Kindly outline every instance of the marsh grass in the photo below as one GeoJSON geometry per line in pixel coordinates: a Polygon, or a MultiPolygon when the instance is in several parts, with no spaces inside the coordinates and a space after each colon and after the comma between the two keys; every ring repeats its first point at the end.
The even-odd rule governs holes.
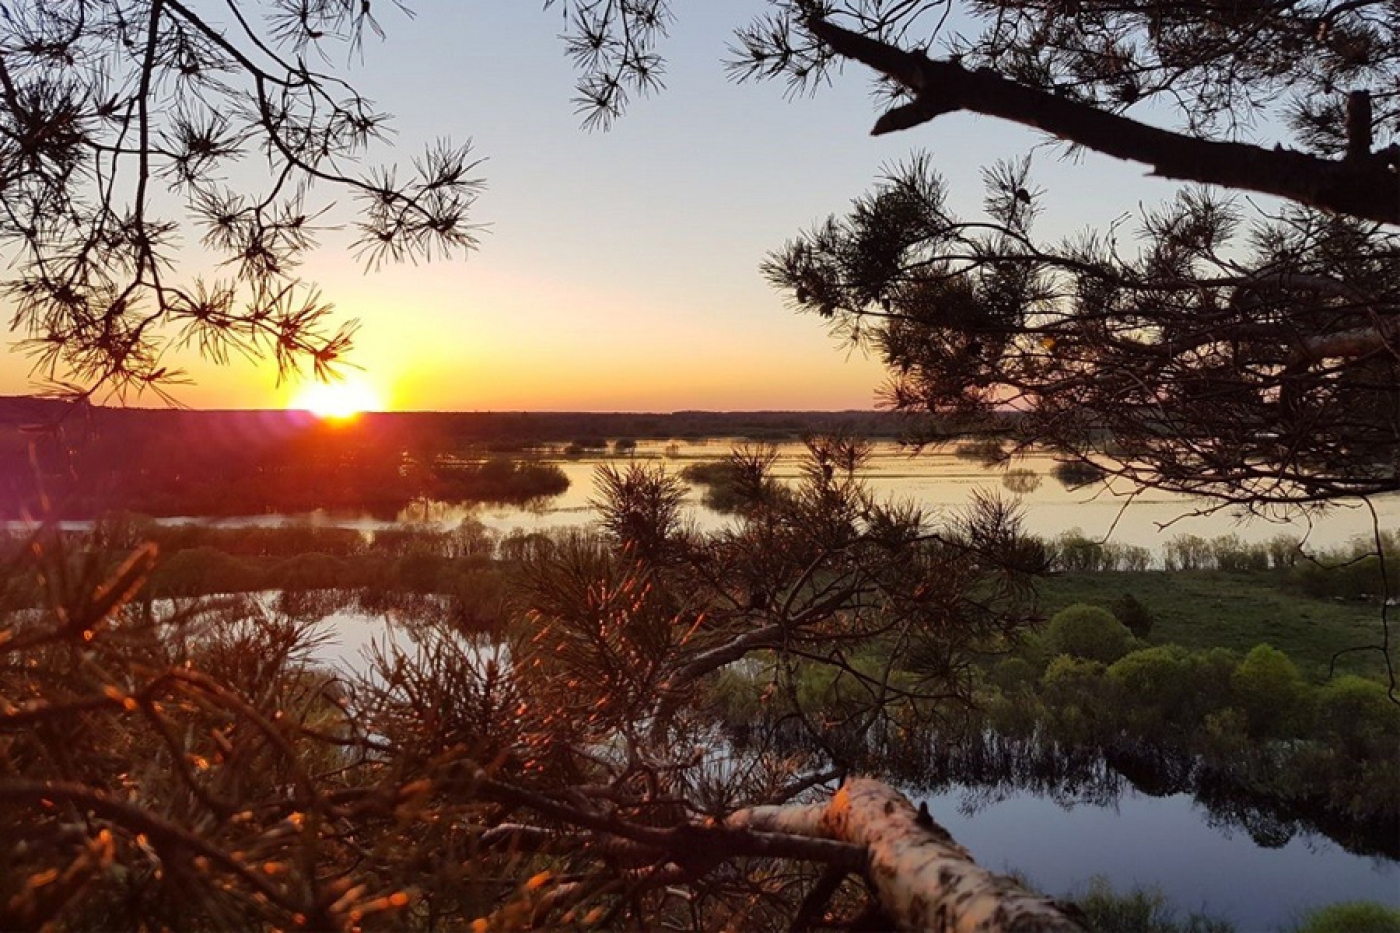
{"type": "Polygon", "coordinates": [[[1116,892],[1106,878],[1097,876],[1091,879],[1083,893],[1071,895],[1070,900],[1085,916],[1088,929],[1097,933],[1235,933],[1236,927],[1229,921],[1194,912],[1181,916],[1157,888],[1136,887],[1126,892],[1116,892]]]}
{"type": "Polygon", "coordinates": [[[1306,912],[1297,924],[1288,929],[1287,933],[1400,933],[1400,909],[1372,902],[1344,902],[1323,907],[1306,912]]]}

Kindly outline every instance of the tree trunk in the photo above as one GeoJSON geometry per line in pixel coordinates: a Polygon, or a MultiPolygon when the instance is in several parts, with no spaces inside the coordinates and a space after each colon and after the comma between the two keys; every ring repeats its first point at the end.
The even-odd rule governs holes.
{"type": "Polygon", "coordinates": [[[929,817],[926,810],[917,811],[905,796],[882,782],[869,778],[849,779],[828,802],[806,805],[756,807],[731,814],[725,824],[735,828],[829,838],[862,846],[868,854],[867,875],[877,891],[883,909],[901,930],[955,933],[1082,933],[1083,927],[1056,901],[1030,892],[1009,877],[994,874],[976,865],[967,851],[929,817]]]}

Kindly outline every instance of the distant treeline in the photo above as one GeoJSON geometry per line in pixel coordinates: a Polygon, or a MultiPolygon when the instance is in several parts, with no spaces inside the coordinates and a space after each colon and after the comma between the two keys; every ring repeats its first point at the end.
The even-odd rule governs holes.
{"type": "Polygon", "coordinates": [[[1382,531],[1376,539],[1359,537],[1346,544],[1320,551],[1305,549],[1300,538],[1281,534],[1261,542],[1247,542],[1235,533],[1208,538],[1190,534],[1179,534],[1166,541],[1159,554],[1146,547],[1090,539],[1076,528],[1045,542],[1048,567],[1067,573],[1137,572],[1155,569],[1170,571],[1278,572],[1295,590],[1313,598],[1373,599],[1393,595],[1393,585],[1387,582],[1386,565],[1400,555],[1400,531],[1382,531]]]}
{"type": "MultiPolygon", "coordinates": [[[[429,438],[454,446],[489,444],[567,443],[579,438],[695,439],[713,437],[794,440],[808,434],[842,431],[868,437],[896,437],[908,432],[909,417],[888,412],[852,410],[848,411],[758,411],[752,412],[684,411],[667,413],[521,412],[406,412],[366,413],[353,422],[380,436],[406,441],[429,438]]],[[[213,436],[263,430],[276,422],[305,423],[312,419],[306,412],[261,410],[204,411],[83,406],[27,397],[0,397],[0,428],[85,424],[99,430],[177,432],[213,436]]]]}
{"type": "Polygon", "coordinates": [[[558,470],[512,457],[543,446],[569,445],[580,450],[607,445],[619,451],[632,450],[637,439],[688,439],[714,436],[786,441],[814,433],[842,431],[869,436],[896,436],[903,421],[891,414],[871,412],[500,413],[367,413],[347,423],[324,422],[298,411],[205,411],[93,407],[29,398],[0,398],[0,518],[40,515],[85,519],[115,509],[158,515],[227,515],[343,508],[390,515],[417,498],[451,501],[519,501],[560,492],[568,485],[558,470]]]}
{"type": "MultiPolygon", "coordinates": [[[[416,590],[448,592],[438,585],[455,569],[515,563],[551,554],[560,539],[587,530],[571,528],[501,533],[469,517],[450,529],[416,525],[366,530],[300,521],[271,526],[220,526],[197,522],[162,523],[143,513],[111,512],[95,523],[91,530],[61,535],[83,549],[110,552],[113,562],[146,543],[155,544],[160,557],[155,580],[169,579],[169,596],[250,590],[403,585],[416,590]],[[382,572],[384,559],[408,558],[410,583],[391,583],[382,572]],[[173,560],[175,569],[161,570],[173,560]]],[[[1056,575],[1139,575],[1148,571],[1262,574],[1283,592],[1318,599],[1373,601],[1389,593],[1384,567],[1400,556],[1400,531],[1382,533],[1379,542],[1362,538],[1322,551],[1304,551],[1298,539],[1281,535],[1264,542],[1249,543],[1232,534],[1208,538],[1180,534],[1167,542],[1159,556],[1144,547],[1093,540],[1074,530],[1050,539],[1029,537],[1032,563],[1056,575]]],[[[0,533],[0,565],[12,562],[27,548],[30,532],[16,529],[0,533]]],[[[1142,608],[1133,601],[1113,607],[1115,612],[1139,637],[1146,637],[1152,622],[1138,619],[1142,608]]],[[[683,472],[692,479],[713,465],[697,463],[683,472]]],[[[499,467],[505,477],[510,464],[499,467]]]]}
{"type": "Polygon", "coordinates": [[[323,422],[295,412],[198,413],[165,411],[116,413],[105,411],[43,429],[8,426],[0,452],[0,517],[90,518],[115,510],[157,515],[219,516],[302,512],[319,509],[352,511],[392,517],[410,503],[421,500],[520,502],[564,492],[569,483],[558,466],[478,450],[466,458],[439,434],[407,432],[396,422],[367,417],[350,423],[323,422]]]}

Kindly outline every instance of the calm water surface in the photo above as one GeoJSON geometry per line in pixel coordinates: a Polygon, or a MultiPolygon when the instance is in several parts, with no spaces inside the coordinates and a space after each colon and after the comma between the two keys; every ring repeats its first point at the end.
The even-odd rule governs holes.
{"type": "MultiPolygon", "coordinates": [[[[1267,540],[1281,534],[1305,538],[1312,548],[1334,547],[1371,531],[1371,513],[1359,502],[1341,504],[1310,520],[1272,521],[1256,517],[1247,521],[1234,510],[1220,510],[1208,515],[1191,515],[1211,504],[1167,493],[1149,492],[1130,498],[1125,486],[1099,484],[1070,491],[1050,474],[1055,459],[1041,455],[1016,461],[1011,468],[1033,471],[1041,479],[1035,491],[1018,497],[1023,504],[1027,531],[1050,538],[1075,528],[1089,537],[1158,550],[1175,535],[1192,534],[1208,538],[1233,533],[1250,542],[1267,540]]],[[[1003,474],[948,452],[913,454],[893,443],[878,444],[864,476],[876,496],[915,502],[933,519],[963,509],[977,491],[1012,496],[1002,485],[1003,474]]],[[[537,530],[587,523],[597,516],[591,505],[596,470],[603,464],[626,465],[626,458],[597,457],[556,461],[572,481],[568,491],[533,509],[503,506],[442,507],[406,511],[401,518],[451,526],[472,517],[496,531],[537,530]]],[[[681,446],[666,457],[663,444],[639,443],[637,457],[663,463],[677,471],[690,463],[724,458],[733,444],[729,440],[681,446]]],[[[701,490],[693,487],[688,502],[690,513],[701,528],[717,528],[731,519],[701,505],[701,490]]],[[[803,447],[798,442],[779,445],[778,477],[796,480],[803,447]]],[[[1383,529],[1400,527],[1400,494],[1374,499],[1383,529]]]]}
{"type": "Polygon", "coordinates": [[[1038,888],[1056,895],[1084,889],[1093,876],[1105,876],[1119,892],[1137,885],[1159,888],[1180,914],[1197,911],[1232,921],[1241,933],[1263,933],[1287,927],[1307,908],[1348,900],[1372,900],[1400,907],[1400,863],[1350,854],[1323,836],[1300,833],[1278,848],[1261,848],[1244,830],[1214,824],[1204,809],[1188,795],[1152,797],[1128,790],[1112,805],[1079,804],[1068,807],[1028,793],[1014,793],[997,802],[974,808],[962,808],[965,792],[957,790],[927,798],[931,812],[986,868],[1020,872],[1038,888]]]}
{"type": "MultiPolygon", "coordinates": [[[[1050,538],[1075,529],[1092,539],[1146,547],[1157,553],[1175,535],[1192,534],[1207,538],[1234,533],[1247,542],[1265,541],[1281,534],[1304,539],[1311,550],[1332,548],[1372,532],[1371,512],[1359,501],[1342,502],[1309,517],[1247,517],[1232,509],[1212,509],[1209,502],[1152,490],[1132,497],[1126,485],[1097,483],[1070,491],[1050,474],[1055,459],[1041,454],[1014,460],[1010,468],[1030,471],[1040,479],[1033,492],[1015,497],[1003,487],[1003,470],[990,469],[946,451],[914,454],[892,442],[877,443],[864,476],[878,497],[914,502],[933,520],[964,508],[977,491],[1017,498],[1022,503],[1027,531],[1050,538]]],[[[576,458],[542,455],[539,460],[558,465],[571,480],[566,493],[527,505],[417,503],[392,519],[321,512],[293,515],[277,514],[218,519],[195,517],[163,519],[171,523],[200,523],[229,527],[306,522],[330,526],[357,528],[370,535],[375,530],[408,526],[450,529],[469,519],[503,535],[517,529],[529,532],[590,524],[598,515],[592,504],[597,469],[606,464],[623,467],[634,460],[663,464],[675,473],[691,463],[723,459],[738,441],[730,438],[683,442],[641,441],[632,456],[588,455],[576,458]]],[[[702,529],[719,528],[733,519],[703,506],[701,489],[692,487],[686,503],[690,518],[702,529]]],[[[804,445],[790,442],[778,445],[777,476],[796,480],[804,445]]],[[[1382,529],[1400,529],[1400,493],[1372,499],[1382,529]]],[[[91,525],[86,522],[62,522],[59,527],[79,529],[91,525]]]]}

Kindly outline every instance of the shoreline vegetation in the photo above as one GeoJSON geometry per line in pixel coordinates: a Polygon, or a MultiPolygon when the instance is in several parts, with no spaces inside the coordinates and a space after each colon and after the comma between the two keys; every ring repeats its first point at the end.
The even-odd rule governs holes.
{"type": "Polygon", "coordinates": [[[304,411],[203,411],[85,406],[28,397],[0,397],[0,520],[40,515],[64,519],[90,519],[111,511],[129,511],[158,516],[216,516],[344,509],[391,516],[416,500],[520,503],[564,492],[568,482],[555,466],[537,461],[543,452],[560,459],[603,451],[626,457],[639,440],[749,439],[758,442],[791,441],[812,434],[838,432],[893,439],[900,435],[906,419],[884,412],[717,412],[627,413],[510,412],[492,413],[428,412],[364,413],[348,420],[318,419],[304,411]]]}

